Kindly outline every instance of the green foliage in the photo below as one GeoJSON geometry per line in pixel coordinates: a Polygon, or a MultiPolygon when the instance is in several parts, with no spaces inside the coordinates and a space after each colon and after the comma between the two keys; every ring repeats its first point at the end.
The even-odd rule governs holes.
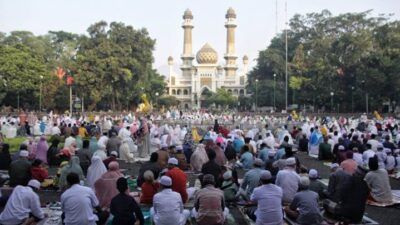
{"type": "Polygon", "coordinates": [[[217,91],[206,97],[205,103],[208,105],[214,104],[218,107],[231,107],[236,106],[237,98],[235,97],[225,89],[219,88],[221,89],[217,89],[217,91]]]}
{"type": "Polygon", "coordinates": [[[92,25],[87,29],[88,35],[79,35],[62,31],[49,31],[47,35],[37,36],[28,31],[14,31],[9,34],[0,33],[0,100],[1,104],[16,106],[16,93],[20,96],[22,105],[32,109],[38,108],[40,86],[42,82],[42,99],[44,108],[58,109],[62,111],[69,109],[69,89],[66,85],[66,76],[74,76],[73,94],[80,98],[85,97],[85,105],[89,106],[88,110],[103,109],[119,110],[137,106],[140,102],[140,95],[145,92],[149,96],[149,100],[154,101],[156,91],[161,96],[164,90],[165,85],[163,77],[152,68],[155,40],[151,39],[146,29],[135,29],[122,23],[113,22],[108,25],[105,21],[101,21],[92,25]],[[60,80],[55,73],[58,66],[66,71],[66,75],[60,80]]]}
{"type": "Polygon", "coordinates": [[[157,101],[157,103],[159,106],[163,106],[167,108],[174,106],[180,105],[179,104],[179,100],[174,96],[164,96],[160,97],[157,101]]]}
{"type": "MultiPolygon", "coordinates": [[[[400,21],[394,21],[389,17],[370,17],[370,11],[359,13],[350,13],[334,16],[329,11],[325,10],[320,13],[312,13],[305,15],[295,15],[290,21],[290,29],[288,29],[288,50],[289,104],[304,104],[313,105],[319,108],[330,107],[330,92],[334,92],[335,105],[339,102],[341,110],[351,111],[351,98],[353,94],[355,101],[355,110],[362,112],[365,108],[364,95],[368,92],[370,99],[370,109],[380,110],[383,101],[389,100],[399,102],[400,96],[396,95],[397,87],[400,83],[400,79],[398,75],[400,58],[400,21]]],[[[255,94],[255,84],[252,80],[259,79],[258,88],[262,90],[268,89],[267,93],[258,92],[260,106],[272,106],[272,99],[274,79],[273,74],[276,73],[276,102],[278,107],[283,108],[285,103],[285,32],[274,37],[270,45],[259,53],[257,64],[249,74],[249,89],[255,94]]]]}

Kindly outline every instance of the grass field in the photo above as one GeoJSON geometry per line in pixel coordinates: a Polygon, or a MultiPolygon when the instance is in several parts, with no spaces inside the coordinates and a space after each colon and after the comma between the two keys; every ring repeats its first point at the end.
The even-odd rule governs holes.
{"type": "Polygon", "coordinates": [[[6,138],[4,139],[4,143],[6,143],[10,145],[10,151],[11,153],[15,152],[19,150],[19,146],[26,140],[28,139],[25,137],[17,137],[15,138],[6,138]]]}

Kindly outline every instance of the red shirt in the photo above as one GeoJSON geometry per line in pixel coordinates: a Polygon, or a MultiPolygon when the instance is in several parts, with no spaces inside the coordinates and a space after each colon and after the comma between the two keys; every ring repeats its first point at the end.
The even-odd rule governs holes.
{"type": "Polygon", "coordinates": [[[174,169],[167,170],[169,171],[165,175],[171,177],[172,181],[172,190],[179,193],[181,196],[183,204],[184,203],[187,201],[188,197],[188,195],[186,191],[187,175],[180,169],[176,167],[172,168],[174,169]]]}
{"type": "Polygon", "coordinates": [[[32,179],[35,179],[39,181],[39,182],[43,182],[48,176],[48,171],[46,169],[38,167],[32,167],[31,170],[32,179]]]}
{"type": "Polygon", "coordinates": [[[144,182],[141,187],[142,191],[141,191],[142,193],[140,197],[140,203],[148,204],[152,204],[153,202],[153,196],[157,193],[160,186],[158,182],[153,183],[153,184],[146,182],[144,182]]]}

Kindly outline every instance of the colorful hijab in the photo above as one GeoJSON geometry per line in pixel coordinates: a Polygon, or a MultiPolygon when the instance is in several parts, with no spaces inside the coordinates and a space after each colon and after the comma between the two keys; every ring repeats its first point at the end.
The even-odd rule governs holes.
{"type": "Polygon", "coordinates": [[[119,192],[116,187],[116,183],[119,178],[123,176],[119,169],[119,165],[118,162],[112,161],[108,166],[109,170],[105,173],[94,183],[94,187],[96,195],[102,208],[109,208],[112,198],[116,196],[119,192]]]}
{"type": "Polygon", "coordinates": [[[47,143],[46,138],[45,136],[41,136],[40,139],[40,140],[37,145],[36,154],[36,159],[40,159],[43,162],[47,164],[47,152],[49,147],[47,143]]]}

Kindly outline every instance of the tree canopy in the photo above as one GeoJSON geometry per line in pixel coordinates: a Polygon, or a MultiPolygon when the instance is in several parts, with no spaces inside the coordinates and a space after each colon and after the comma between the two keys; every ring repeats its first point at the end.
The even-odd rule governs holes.
{"type": "Polygon", "coordinates": [[[42,83],[43,103],[44,108],[55,108],[61,110],[69,109],[68,98],[69,93],[66,79],[73,80],[72,88],[75,97],[84,98],[89,110],[102,109],[124,109],[136,106],[140,103],[140,95],[146,92],[151,101],[155,99],[155,93],[163,94],[165,85],[163,77],[152,68],[155,40],[150,37],[146,29],[135,29],[131,26],[116,22],[108,23],[101,21],[90,26],[87,30],[88,35],[80,35],[63,31],[50,31],[45,35],[36,36],[28,31],[14,31],[9,34],[0,33],[0,85],[7,88],[0,88],[0,103],[16,107],[15,93],[21,94],[21,99],[29,109],[37,109],[40,87],[42,83]],[[65,75],[57,76],[59,70],[64,71],[65,75]]]}
{"type": "MultiPolygon", "coordinates": [[[[288,38],[288,64],[289,104],[312,105],[318,108],[330,109],[331,93],[333,93],[334,109],[348,112],[352,111],[352,99],[354,99],[354,111],[365,111],[365,95],[368,94],[370,109],[381,110],[383,102],[400,102],[400,96],[396,95],[396,89],[400,82],[399,72],[400,68],[400,22],[392,20],[389,16],[372,17],[370,11],[359,13],[350,13],[333,16],[329,11],[325,10],[320,13],[312,13],[304,15],[295,15],[290,21],[287,32],[288,38]]],[[[257,64],[249,74],[249,89],[255,91],[255,79],[259,80],[259,86],[258,101],[260,106],[273,106],[273,92],[274,78],[272,74],[276,74],[276,103],[278,108],[284,108],[285,102],[285,31],[274,37],[267,48],[259,52],[257,64]]]]}

